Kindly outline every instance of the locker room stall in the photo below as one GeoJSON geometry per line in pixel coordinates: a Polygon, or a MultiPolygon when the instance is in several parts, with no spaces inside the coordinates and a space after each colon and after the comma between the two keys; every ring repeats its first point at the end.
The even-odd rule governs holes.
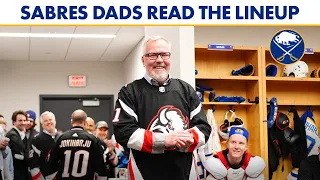
{"type": "MultiPolygon", "coordinates": [[[[275,62],[270,55],[268,48],[256,46],[234,46],[233,50],[208,50],[208,44],[202,44],[195,47],[195,65],[198,72],[196,76],[196,85],[212,88],[216,96],[241,96],[245,98],[245,101],[241,103],[233,102],[203,102],[205,110],[214,109],[214,116],[218,126],[224,123],[226,112],[231,109],[236,113],[237,117],[241,118],[249,132],[249,152],[255,155],[261,156],[265,161],[267,166],[264,172],[265,178],[268,179],[268,138],[267,115],[269,111],[269,105],[268,101],[273,97],[277,98],[279,107],[279,111],[284,113],[290,118],[290,127],[293,128],[293,115],[287,111],[291,108],[296,108],[300,116],[310,107],[312,111],[319,129],[320,105],[320,78],[311,78],[310,74],[305,78],[282,77],[282,71],[285,66],[275,62]],[[254,72],[252,76],[231,76],[232,70],[238,69],[251,63],[254,67],[254,72]],[[278,70],[275,77],[266,77],[266,64],[273,63],[277,66],[278,70]]],[[[273,179],[285,179],[292,169],[290,157],[284,160],[284,171],[281,170],[282,164],[281,158],[277,171],[273,173],[273,179]]],[[[320,50],[315,50],[313,54],[306,54],[301,61],[305,61],[309,67],[309,72],[319,67],[320,50]]],[[[220,140],[223,150],[225,147],[225,141],[220,135],[220,140]]],[[[228,119],[230,123],[235,119],[228,119]]]]}

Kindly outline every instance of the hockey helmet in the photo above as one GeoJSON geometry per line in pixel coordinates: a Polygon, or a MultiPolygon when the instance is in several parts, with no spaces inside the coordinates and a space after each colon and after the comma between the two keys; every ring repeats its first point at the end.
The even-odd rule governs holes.
{"type": "Polygon", "coordinates": [[[279,128],[277,129],[284,130],[289,127],[289,120],[288,116],[281,112],[279,112],[277,113],[276,122],[275,120],[276,126],[279,128]]]}
{"type": "Polygon", "coordinates": [[[266,76],[268,76],[275,77],[277,74],[278,69],[276,65],[272,63],[270,63],[266,65],[266,76]]]}
{"type": "Polygon", "coordinates": [[[216,94],[213,92],[213,88],[209,88],[204,86],[197,85],[196,88],[196,92],[201,102],[210,102],[214,100],[216,94]]]}
{"type": "Polygon", "coordinates": [[[242,119],[236,116],[235,112],[231,110],[228,110],[225,115],[225,119],[223,124],[219,126],[219,134],[224,140],[228,140],[229,138],[230,129],[233,127],[244,127],[244,123],[242,119]],[[231,113],[231,116],[228,120],[228,114],[231,113]],[[235,119],[232,121],[230,120],[235,119]]]}
{"type": "Polygon", "coordinates": [[[310,75],[310,77],[316,78],[320,78],[320,68],[316,68],[318,69],[313,70],[310,75]]]}
{"type": "Polygon", "coordinates": [[[291,64],[285,66],[283,70],[283,76],[288,77],[292,76],[295,77],[299,78],[306,77],[307,77],[308,71],[308,65],[303,61],[298,61],[298,62],[291,64]]]}

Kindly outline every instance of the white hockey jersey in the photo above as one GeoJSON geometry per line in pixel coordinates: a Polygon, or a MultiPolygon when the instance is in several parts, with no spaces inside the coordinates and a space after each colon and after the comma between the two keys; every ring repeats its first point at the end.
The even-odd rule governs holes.
{"type": "Polygon", "coordinates": [[[208,109],[206,114],[208,122],[210,125],[212,129],[211,133],[207,142],[205,145],[205,152],[206,154],[210,154],[212,153],[214,154],[221,151],[221,146],[218,131],[218,126],[215,120],[214,114],[212,109],[208,109]]]}

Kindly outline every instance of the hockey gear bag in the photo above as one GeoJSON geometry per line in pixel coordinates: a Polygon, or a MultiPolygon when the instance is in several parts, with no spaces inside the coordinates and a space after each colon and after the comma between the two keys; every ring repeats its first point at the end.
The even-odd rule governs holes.
{"type": "Polygon", "coordinates": [[[234,102],[241,103],[245,101],[245,98],[241,96],[217,96],[214,100],[214,101],[219,102],[234,102]]]}

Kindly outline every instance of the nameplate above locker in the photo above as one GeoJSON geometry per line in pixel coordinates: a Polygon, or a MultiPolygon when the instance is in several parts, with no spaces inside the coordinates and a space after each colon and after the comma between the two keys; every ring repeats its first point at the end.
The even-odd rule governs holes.
{"type": "Polygon", "coordinates": [[[233,45],[219,44],[208,44],[208,50],[214,50],[229,51],[233,51],[233,45]]]}
{"type": "Polygon", "coordinates": [[[305,48],[305,54],[314,54],[314,49],[312,48],[305,48]]]}

